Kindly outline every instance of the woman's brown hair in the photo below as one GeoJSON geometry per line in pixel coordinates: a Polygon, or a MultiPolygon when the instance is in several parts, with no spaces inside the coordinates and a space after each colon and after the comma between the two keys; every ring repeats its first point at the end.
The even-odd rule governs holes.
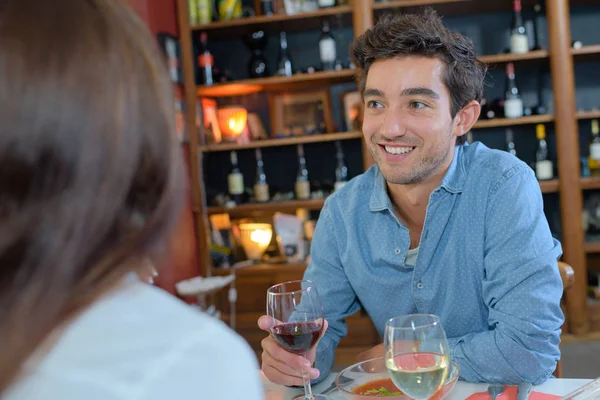
{"type": "Polygon", "coordinates": [[[36,352],[55,329],[100,296],[115,287],[149,255],[163,246],[170,229],[177,217],[182,197],[182,161],[173,130],[174,116],[170,82],[155,42],[135,13],[118,0],[0,0],[0,342],[3,348],[0,363],[0,396],[17,377],[24,362],[36,352]]]}

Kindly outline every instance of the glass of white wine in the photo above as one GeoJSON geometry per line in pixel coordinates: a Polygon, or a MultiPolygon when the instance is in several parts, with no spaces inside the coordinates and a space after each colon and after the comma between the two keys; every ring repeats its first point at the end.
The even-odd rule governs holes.
{"type": "Polygon", "coordinates": [[[417,400],[423,400],[431,398],[442,386],[446,379],[450,363],[449,356],[449,349],[445,332],[437,316],[426,314],[413,314],[391,318],[386,324],[384,342],[386,367],[395,385],[411,398],[417,400]]]}

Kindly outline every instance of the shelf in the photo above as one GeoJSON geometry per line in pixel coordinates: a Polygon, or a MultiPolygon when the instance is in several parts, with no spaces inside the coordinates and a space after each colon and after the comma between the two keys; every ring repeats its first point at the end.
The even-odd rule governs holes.
{"type": "Polygon", "coordinates": [[[352,7],[347,5],[323,9],[312,12],[301,13],[292,15],[282,14],[267,16],[262,15],[236,19],[229,21],[217,21],[202,25],[193,25],[190,27],[191,31],[205,31],[209,34],[209,39],[237,39],[245,34],[258,30],[262,30],[269,34],[277,33],[282,30],[288,32],[300,30],[306,30],[319,29],[322,18],[334,17],[339,16],[343,18],[342,22],[343,26],[351,26],[351,19],[352,7]]]}
{"type": "Polygon", "coordinates": [[[547,59],[549,55],[548,51],[544,50],[535,50],[527,53],[521,54],[514,54],[510,53],[493,55],[487,55],[479,56],[478,59],[483,62],[487,64],[501,64],[511,62],[530,61],[547,59]]]}
{"type": "Polygon", "coordinates": [[[355,75],[356,71],[352,69],[345,69],[340,71],[326,71],[311,73],[299,73],[289,77],[275,76],[271,77],[242,80],[225,83],[216,84],[209,86],[202,85],[197,87],[197,96],[217,97],[245,95],[266,90],[282,90],[322,85],[330,85],[336,83],[351,82],[355,75]]]}
{"type": "Polygon", "coordinates": [[[577,112],[575,117],[579,120],[593,119],[600,118],[600,110],[594,110],[596,111],[590,111],[577,112]]]}
{"type": "Polygon", "coordinates": [[[362,138],[362,132],[344,132],[340,133],[319,134],[307,136],[276,139],[269,139],[257,141],[245,144],[228,143],[220,144],[213,144],[199,147],[200,152],[212,152],[238,150],[259,148],[279,146],[285,146],[301,144],[334,141],[341,140],[358,139],[362,138]]]}
{"type": "Polygon", "coordinates": [[[559,191],[559,180],[557,179],[552,179],[554,180],[540,181],[539,182],[542,194],[543,193],[555,193],[559,191]]]}
{"type": "Polygon", "coordinates": [[[585,252],[589,254],[590,253],[600,253],[600,242],[586,242],[584,245],[585,252]]]}
{"type": "Polygon", "coordinates": [[[373,10],[381,10],[393,8],[407,7],[424,6],[443,4],[460,2],[471,1],[473,0],[393,0],[387,1],[377,2],[373,4],[373,10]]]}
{"type": "Polygon", "coordinates": [[[600,177],[583,177],[581,178],[580,179],[580,189],[585,190],[600,189],[600,177]]]}
{"type": "Polygon", "coordinates": [[[302,272],[306,269],[307,265],[303,263],[295,264],[270,264],[262,263],[258,264],[239,268],[213,268],[212,271],[213,275],[218,276],[222,276],[231,274],[235,271],[236,275],[240,275],[249,274],[253,275],[259,273],[266,273],[270,274],[276,272],[292,271],[295,272],[302,272]]]}
{"type": "Polygon", "coordinates": [[[548,123],[554,121],[554,115],[536,115],[534,116],[529,116],[513,119],[503,118],[487,120],[480,120],[475,123],[473,129],[491,128],[500,127],[522,125],[531,124],[548,123]]]}
{"type": "Polygon", "coordinates": [[[215,214],[226,213],[232,216],[248,216],[249,214],[258,212],[269,213],[280,211],[294,211],[301,208],[311,210],[319,210],[323,207],[325,200],[323,199],[313,199],[309,200],[294,200],[277,202],[241,204],[231,208],[225,207],[219,207],[211,206],[207,208],[207,214],[215,214]]]}
{"type": "Polygon", "coordinates": [[[600,44],[595,45],[591,45],[581,47],[583,48],[575,49],[571,48],[571,53],[575,59],[580,60],[587,60],[600,59],[600,44]]]}

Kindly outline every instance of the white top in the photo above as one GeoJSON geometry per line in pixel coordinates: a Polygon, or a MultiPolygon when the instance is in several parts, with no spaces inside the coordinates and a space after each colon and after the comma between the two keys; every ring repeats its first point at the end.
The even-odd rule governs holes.
{"type": "Polygon", "coordinates": [[[57,343],[36,362],[31,358],[26,369],[31,373],[16,382],[2,400],[145,400],[189,399],[256,400],[264,398],[256,357],[246,342],[221,322],[198,311],[158,288],[129,279],[124,287],[102,297],[81,314],[61,332],[57,343]]]}
{"type": "Polygon", "coordinates": [[[417,259],[419,251],[419,247],[418,247],[414,249],[409,249],[406,254],[405,261],[405,265],[414,267],[416,264],[417,259]]]}

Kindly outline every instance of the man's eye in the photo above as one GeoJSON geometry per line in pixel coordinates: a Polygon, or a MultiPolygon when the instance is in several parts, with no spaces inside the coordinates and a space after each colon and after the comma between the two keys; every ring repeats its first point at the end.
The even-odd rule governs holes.
{"type": "Polygon", "coordinates": [[[367,107],[370,108],[381,108],[383,107],[382,104],[376,101],[368,101],[367,103],[367,107]]]}
{"type": "Polygon", "coordinates": [[[427,106],[423,103],[418,101],[414,101],[410,103],[410,107],[413,108],[417,109],[421,108],[425,108],[427,106]]]}

